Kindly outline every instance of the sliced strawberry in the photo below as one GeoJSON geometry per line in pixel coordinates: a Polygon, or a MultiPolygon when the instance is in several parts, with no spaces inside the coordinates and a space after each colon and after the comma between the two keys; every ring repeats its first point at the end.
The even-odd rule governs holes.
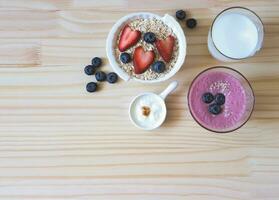
{"type": "Polygon", "coordinates": [[[145,72],[150,66],[153,62],[155,57],[155,54],[153,50],[149,51],[144,51],[143,47],[141,46],[140,46],[136,48],[134,52],[133,59],[134,70],[135,74],[141,74],[145,72]]]}
{"type": "Polygon", "coordinates": [[[127,24],[123,29],[121,33],[119,42],[118,47],[121,52],[125,51],[126,50],[136,44],[139,40],[141,36],[141,32],[137,30],[132,30],[127,24]]]}
{"type": "Polygon", "coordinates": [[[159,53],[162,57],[165,62],[169,62],[171,60],[173,52],[173,50],[175,42],[175,38],[171,35],[170,35],[164,40],[157,40],[155,43],[157,49],[159,53]]]}

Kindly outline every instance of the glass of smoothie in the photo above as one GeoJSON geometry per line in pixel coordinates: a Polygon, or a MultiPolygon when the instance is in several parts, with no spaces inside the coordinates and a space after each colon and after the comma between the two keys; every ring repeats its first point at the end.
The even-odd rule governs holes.
{"type": "Polygon", "coordinates": [[[233,131],[244,125],[249,119],[253,111],[255,99],[252,88],[247,79],[239,72],[231,68],[222,66],[217,66],[205,70],[199,74],[197,76],[191,83],[188,94],[188,106],[191,114],[198,124],[208,130],[219,133],[225,133],[233,131]]]}
{"type": "Polygon", "coordinates": [[[236,61],[253,56],[262,48],[264,35],[264,27],[262,22],[259,16],[254,12],[246,8],[242,7],[232,7],[224,10],[217,15],[213,22],[209,31],[208,38],[208,49],[212,56],[219,60],[224,61],[236,61]]]}

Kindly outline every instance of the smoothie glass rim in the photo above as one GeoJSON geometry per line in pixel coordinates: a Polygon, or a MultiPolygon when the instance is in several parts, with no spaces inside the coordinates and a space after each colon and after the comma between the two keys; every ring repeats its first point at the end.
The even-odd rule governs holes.
{"type": "Polygon", "coordinates": [[[251,117],[254,110],[255,104],[255,96],[253,88],[249,81],[242,73],[237,70],[230,67],[224,66],[214,66],[203,70],[196,75],[189,86],[187,97],[187,101],[188,109],[192,117],[200,126],[209,131],[216,133],[229,133],[237,130],[238,129],[239,129],[247,123],[251,117]],[[193,84],[199,76],[208,71],[212,70],[215,69],[225,69],[230,70],[238,74],[246,81],[248,85],[251,90],[253,99],[252,104],[253,104],[250,112],[249,115],[246,120],[237,127],[233,129],[224,131],[220,130],[221,131],[211,129],[201,124],[196,118],[190,108],[190,100],[189,102],[190,96],[190,92],[193,85],[193,84]]]}

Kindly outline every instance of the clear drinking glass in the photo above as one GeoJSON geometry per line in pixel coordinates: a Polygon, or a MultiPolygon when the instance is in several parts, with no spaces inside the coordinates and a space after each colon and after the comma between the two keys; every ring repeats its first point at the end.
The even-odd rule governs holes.
{"type": "Polygon", "coordinates": [[[254,12],[246,8],[242,7],[232,7],[224,10],[216,16],[210,28],[208,36],[208,49],[212,56],[221,61],[226,61],[230,62],[239,60],[250,57],[256,54],[263,46],[264,30],[263,24],[259,16],[254,12]]]}
{"type": "Polygon", "coordinates": [[[239,72],[231,68],[222,66],[218,66],[216,67],[212,67],[203,71],[195,77],[190,86],[188,94],[188,104],[189,110],[192,116],[199,125],[208,130],[218,133],[225,133],[233,131],[239,128],[245,124],[249,119],[251,115],[254,108],[255,99],[253,91],[251,86],[246,78],[239,72]],[[207,93],[209,92],[216,97],[216,94],[221,93],[225,95],[225,102],[222,106],[222,111],[219,115],[214,115],[209,112],[209,106],[216,103],[216,99],[210,103],[205,103],[202,99],[203,94],[207,93]]]}

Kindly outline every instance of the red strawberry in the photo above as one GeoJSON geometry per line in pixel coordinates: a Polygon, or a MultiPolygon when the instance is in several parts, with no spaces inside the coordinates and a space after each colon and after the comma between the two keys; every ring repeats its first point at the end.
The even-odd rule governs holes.
{"type": "Polygon", "coordinates": [[[118,47],[121,52],[125,51],[126,50],[137,43],[139,40],[141,36],[141,32],[137,30],[132,30],[127,24],[123,29],[121,33],[119,42],[118,47]]]}
{"type": "Polygon", "coordinates": [[[136,48],[134,52],[133,59],[134,70],[135,74],[141,74],[145,72],[150,66],[153,62],[155,57],[155,54],[153,50],[149,51],[144,51],[143,47],[141,46],[140,46],[136,48]]]}
{"type": "Polygon", "coordinates": [[[162,57],[165,62],[169,62],[171,60],[173,52],[173,50],[175,42],[175,38],[171,35],[170,35],[164,40],[157,40],[155,43],[157,49],[159,53],[162,57]]]}

